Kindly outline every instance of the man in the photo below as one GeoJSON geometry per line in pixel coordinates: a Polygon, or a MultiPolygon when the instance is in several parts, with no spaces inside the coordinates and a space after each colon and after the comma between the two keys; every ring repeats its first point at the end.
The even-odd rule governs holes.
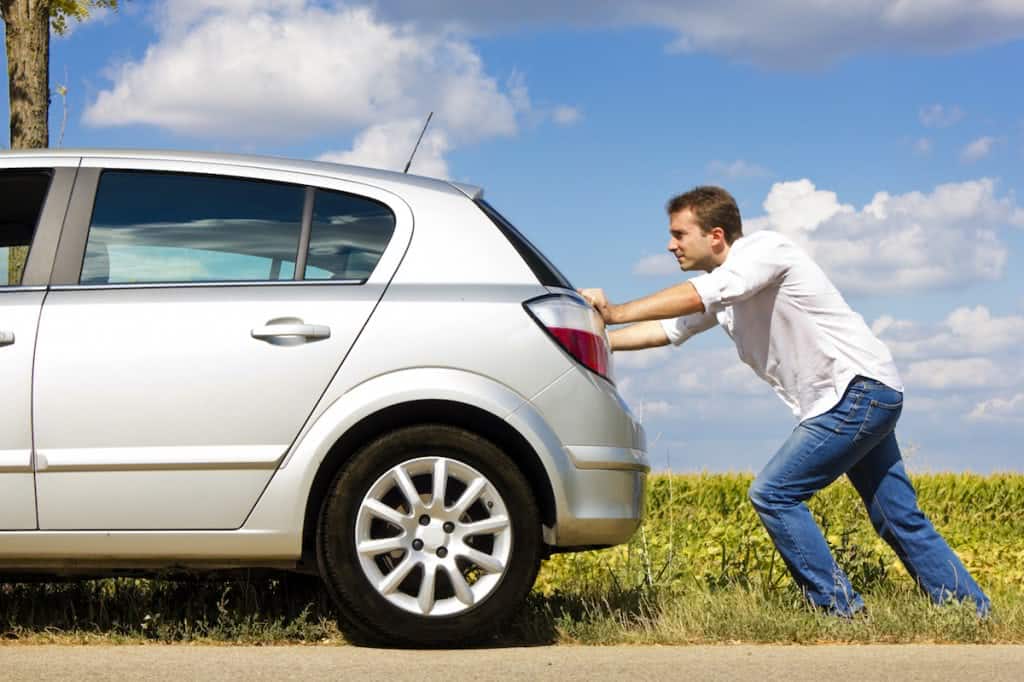
{"type": "Polygon", "coordinates": [[[720,324],[735,342],[740,358],[774,389],[801,421],[748,490],[750,500],[794,578],[813,605],[848,618],[865,607],[834,558],[804,501],[845,473],[860,494],[876,531],[893,548],[911,575],[935,601],[972,599],[980,616],[989,612],[989,600],[918,507],[915,493],[905,471],[894,431],[902,406],[902,384],[889,351],[849,306],[821,269],[787,237],[767,230],[743,237],[739,210],[730,193],[716,187],[700,187],[671,199],[667,205],[670,238],[668,248],[684,271],[700,270],[706,273],[641,299],[619,305],[610,304],[601,288],[579,291],[597,309],[607,324],[638,323],[610,331],[609,338],[615,352],[676,344],[720,324]]]}

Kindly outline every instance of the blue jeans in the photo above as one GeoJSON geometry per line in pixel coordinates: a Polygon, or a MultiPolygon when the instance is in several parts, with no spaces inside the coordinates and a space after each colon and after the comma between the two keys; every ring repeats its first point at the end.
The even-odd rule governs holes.
{"type": "Polygon", "coordinates": [[[876,532],[891,546],[917,584],[937,603],[952,599],[972,599],[980,615],[988,614],[990,602],[955,554],[918,507],[916,495],[903,464],[894,429],[902,409],[902,393],[876,381],[858,376],[850,385],[838,405],[824,414],[802,421],[754,481],[748,496],[798,585],[814,605],[846,617],[863,608],[863,602],[835,560],[804,501],[845,473],[861,496],[876,532]]]}

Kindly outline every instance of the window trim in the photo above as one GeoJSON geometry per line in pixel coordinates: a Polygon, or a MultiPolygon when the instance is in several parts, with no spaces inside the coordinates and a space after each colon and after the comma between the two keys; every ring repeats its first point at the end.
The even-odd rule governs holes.
{"type": "Polygon", "coordinates": [[[295,261],[294,276],[294,281],[304,281],[312,227],[316,189],[306,185],[297,257],[295,261]]]}
{"type": "Polygon", "coordinates": [[[267,280],[233,280],[231,281],[148,283],[85,284],[65,285],[53,285],[48,288],[53,291],[97,290],[120,289],[149,289],[194,288],[253,287],[328,285],[333,286],[359,286],[367,284],[366,280],[312,280],[308,281],[282,280],[271,281],[267,280]]]}

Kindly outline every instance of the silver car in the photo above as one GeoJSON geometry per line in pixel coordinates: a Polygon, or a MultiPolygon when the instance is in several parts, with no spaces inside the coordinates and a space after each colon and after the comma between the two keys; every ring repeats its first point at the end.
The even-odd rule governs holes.
{"type": "Polygon", "coordinates": [[[91,150],[0,153],[0,516],[0,575],[70,575],[142,570],[268,567],[319,574],[337,604],[343,625],[364,638],[404,645],[449,645],[481,638],[514,614],[532,587],[541,560],[552,554],[626,542],[641,520],[648,467],[644,432],[615,388],[603,325],[560,272],[471,186],[401,174],[323,163],[215,154],[91,150]]]}

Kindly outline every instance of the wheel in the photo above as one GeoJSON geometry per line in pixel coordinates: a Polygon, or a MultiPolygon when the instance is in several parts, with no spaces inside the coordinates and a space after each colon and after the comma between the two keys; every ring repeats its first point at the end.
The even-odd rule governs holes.
{"type": "Polygon", "coordinates": [[[452,646],[469,644],[489,636],[521,608],[535,580],[541,556],[541,520],[530,487],[516,465],[492,443],[467,431],[443,425],[421,425],[403,428],[379,438],[358,452],[336,476],[322,505],[317,531],[317,551],[321,575],[342,614],[341,625],[355,628],[356,641],[406,646],[452,646]]]}

